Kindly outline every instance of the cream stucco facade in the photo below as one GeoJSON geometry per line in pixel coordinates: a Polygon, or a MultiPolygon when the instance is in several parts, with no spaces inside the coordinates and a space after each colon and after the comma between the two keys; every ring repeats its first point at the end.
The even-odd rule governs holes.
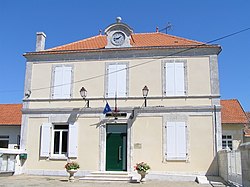
{"type": "Polygon", "coordinates": [[[27,60],[26,71],[25,91],[31,90],[30,96],[24,99],[23,112],[21,148],[27,150],[28,156],[23,168],[26,173],[41,174],[65,174],[64,165],[68,159],[77,160],[80,165],[79,175],[84,175],[93,171],[101,171],[112,170],[109,165],[110,159],[108,138],[111,133],[115,134],[120,130],[125,135],[122,140],[122,157],[119,150],[119,157],[122,161],[121,171],[133,172],[135,163],[144,161],[150,164],[152,174],[204,174],[217,175],[216,153],[221,147],[220,102],[217,55],[220,51],[220,47],[209,47],[195,48],[189,51],[170,56],[173,51],[182,49],[135,49],[128,50],[124,49],[106,49],[84,52],[55,54],[39,52],[24,54],[27,60]],[[121,64],[127,67],[122,71],[126,72],[125,84],[126,97],[107,97],[106,94],[110,88],[108,68],[110,64],[121,64]],[[173,64],[180,63],[183,68],[183,86],[185,90],[184,94],[170,96],[166,94],[167,81],[168,77],[165,70],[167,63],[173,64]],[[56,76],[54,71],[58,67],[67,67],[71,68],[70,81],[70,96],[66,98],[54,98],[56,76]],[[107,101],[113,110],[116,102],[119,112],[126,113],[126,117],[108,117],[103,114],[103,110],[107,101]],[[178,144],[179,136],[183,145],[177,145],[177,155],[170,157],[169,147],[173,145],[175,151],[175,145],[169,143],[170,127],[174,127],[176,133],[173,137],[178,144]],[[57,135],[62,137],[59,142],[63,142],[63,132],[67,134],[67,151],[63,156],[63,146],[59,148],[60,155],[55,148],[57,135]],[[84,86],[88,92],[85,101],[80,95],[79,90],[84,86]],[[145,106],[145,100],[141,92],[146,84],[149,90],[145,106]],[[45,125],[47,128],[47,140],[42,139],[45,125]],[[179,147],[186,152],[179,155],[179,147]],[[49,148],[40,148],[46,144],[49,148]],[[56,129],[64,125],[61,130],[56,129]],[[121,130],[125,126],[126,130],[121,130]]]}

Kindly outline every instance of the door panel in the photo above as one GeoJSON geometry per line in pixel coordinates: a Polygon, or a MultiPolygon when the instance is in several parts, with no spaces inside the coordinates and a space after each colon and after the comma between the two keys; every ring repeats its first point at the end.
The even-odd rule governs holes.
{"type": "Polygon", "coordinates": [[[117,131],[113,133],[109,131],[108,133],[107,131],[106,142],[106,170],[109,171],[126,171],[127,159],[127,133],[121,133],[117,132],[117,131]]]}

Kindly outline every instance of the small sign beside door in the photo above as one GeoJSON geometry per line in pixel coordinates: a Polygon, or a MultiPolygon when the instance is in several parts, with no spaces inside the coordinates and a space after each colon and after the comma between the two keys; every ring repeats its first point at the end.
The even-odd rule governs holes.
{"type": "Polygon", "coordinates": [[[142,148],[142,144],[140,143],[135,143],[134,145],[134,149],[141,149],[142,148]]]}

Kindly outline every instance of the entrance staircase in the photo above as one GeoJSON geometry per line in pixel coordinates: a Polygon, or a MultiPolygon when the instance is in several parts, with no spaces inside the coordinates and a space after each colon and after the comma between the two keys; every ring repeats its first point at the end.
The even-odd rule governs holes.
{"type": "Polygon", "coordinates": [[[132,178],[133,176],[127,172],[117,171],[95,171],[97,172],[93,172],[88,175],[85,176],[81,178],[79,178],[79,180],[92,181],[124,181],[128,182],[132,181],[132,178]]]}

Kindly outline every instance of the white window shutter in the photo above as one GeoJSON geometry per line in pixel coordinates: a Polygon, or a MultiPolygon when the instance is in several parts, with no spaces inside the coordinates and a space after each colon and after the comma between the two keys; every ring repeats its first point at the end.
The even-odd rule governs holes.
{"type": "Polygon", "coordinates": [[[117,65],[117,87],[116,85],[117,89],[117,97],[126,97],[127,95],[127,83],[126,85],[127,79],[126,80],[127,75],[126,66],[125,64],[119,64],[121,65],[117,65]]]}
{"type": "Polygon", "coordinates": [[[58,99],[56,98],[61,98],[62,96],[62,86],[59,85],[62,85],[63,81],[63,67],[55,67],[54,74],[54,85],[53,98],[58,99]]]}
{"type": "Polygon", "coordinates": [[[41,127],[41,134],[40,151],[40,156],[43,157],[49,157],[50,152],[51,136],[51,130],[52,124],[50,123],[43,123],[41,127]]]}
{"type": "Polygon", "coordinates": [[[176,157],[180,159],[184,159],[186,158],[187,150],[186,133],[186,126],[185,122],[176,122],[176,157]]]}
{"type": "Polygon", "coordinates": [[[171,159],[175,157],[175,153],[176,153],[175,149],[176,141],[175,134],[176,134],[175,130],[176,132],[175,126],[175,122],[167,122],[166,129],[167,133],[166,131],[166,137],[167,135],[166,139],[167,143],[166,141],[166,153],[167,159],[171,159]]]}
{"type": "Polygon", "coordinates": [[[182,63],[175,63],[175,95],[181,96],[185,95],[184,77],[184,64],[182,63]]]}
{"type": "Polygon", "coordinates": [[[116,92],[117,80],[117,74],[113,72],[116,72],[117,68],[116,70],[116,65],[114,64],[108,66],[108,72],[107,70],[108,76],[107,74],[108,78],[108,82],[107,97],[115,97],[116,92]]]}
{"type": "Polygon", "coordinates": [[[68,143],[68,157],[77,157],[78,151],[78,123],[70,123],[69,126],[68,143]]]}
{"type": "Polygon", "coordinates": [[[166,89],[165,91],[167,96],[171,96],[175,95],[175,72],[174,63],[166,63],[165,72],[166,77],[166,81],[165,84],[166,82],[165,89],[166,89]]]}
{"type": "Polygon", "coordinates": [[[70,98],[71,94],[71,83],[72,71],[72,67],[63,67],[63,80],[62,93],[62,97],[65,98],[70,98]]]}

